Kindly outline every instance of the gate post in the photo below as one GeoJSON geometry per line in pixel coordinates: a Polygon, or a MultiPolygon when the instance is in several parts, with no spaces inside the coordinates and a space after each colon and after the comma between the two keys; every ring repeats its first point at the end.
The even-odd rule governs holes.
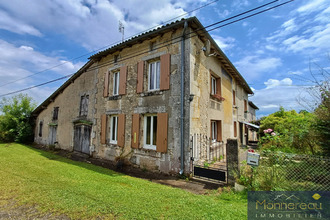
{"type": "Polygon", "coordinates": [[[234,185],[235,183],[235,177],[238,173],[239,169],[238,164],[239,164],[238,157],[238,146],[237,139],[229,139],[227,140],[226,149],[226,155],[227,173],[227,183],[230,185],[234,185]]]}

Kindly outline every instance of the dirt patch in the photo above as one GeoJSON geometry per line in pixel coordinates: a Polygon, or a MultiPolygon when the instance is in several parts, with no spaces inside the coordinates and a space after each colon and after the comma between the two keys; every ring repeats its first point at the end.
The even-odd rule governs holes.
{"type": "Polygon", "coordinates": [[[69,220],[70,218],[64,215],[55,215],[52,213],[40,213],[40,211],[34,206],[20,206],[13,200],[15,199],[9,199],[4,203],[0,203],[0,219],[24,219],[28,220],[33,219],[48,220],[69,220]]]}

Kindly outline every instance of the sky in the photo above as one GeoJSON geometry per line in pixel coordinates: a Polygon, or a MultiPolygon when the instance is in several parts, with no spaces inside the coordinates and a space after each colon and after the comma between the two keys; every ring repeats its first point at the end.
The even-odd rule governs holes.
{"type": "MultiPolygon", "coordinates": [[[[110,0],[34,0],[28,1],[20,0],[0,1],[0,95],[16,91],[36,85],[74,73],[88,61],[88,57],[99,51],[121,42],[122,35],[118,30],[119,20],[124,26],[125,39],[176,18],[195,16],[206,26],[272,1],[270,0],[201,0],[110,0]]],[[[306,108],[305,102],[313,101],[308,92],[308,88],[314,85],[314,77],[323,77],[320,73],[320,67],[325,71],[330,71],[330,0],[296,0],[282,6],[224,27],[209,32],[227,56],[245,79],[255,93],[248,99],[255,103],[259,108],[256,115],[260,118],[276,111],[282,106],[287,110],[294,110],[299,111],[306,108]]],[[[55,91],[67,79],[63,79],[43,86],[24,91],[39,104],[55,91]]],[[[272,6],[286,2],[285,0],[280,0],[271,5],[272,6]]]]}

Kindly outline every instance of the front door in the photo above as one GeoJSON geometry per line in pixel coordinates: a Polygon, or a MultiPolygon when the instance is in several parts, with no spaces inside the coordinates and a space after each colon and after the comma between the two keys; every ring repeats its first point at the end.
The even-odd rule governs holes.
{"type": "Polygon", "coordinates": [[[74,150],[80,152],[88,154],[90,154],[90,140],[91,130],[91,126],[85,125],[76,125],[74,128],[74,150]]]}
{"type": "Polygon", "coordinates": [[[50,126],[49,129],[50,129],[49,136],[49,145],[54,145],[56,141],[57,130],[57,126],[50,126]]]}

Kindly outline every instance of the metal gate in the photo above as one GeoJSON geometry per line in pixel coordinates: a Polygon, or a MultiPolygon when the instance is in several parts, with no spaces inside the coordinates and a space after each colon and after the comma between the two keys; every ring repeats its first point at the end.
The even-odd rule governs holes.
{"type": "Polygon", "coordinates": [[[219,142],[213,141],[205,135],[199,134],[195,134],[191,136],[191,171],[194,177],[218,182],[227,183],[227,175],[228,171],[226,159],[226,150],[225,146],[223,142],[219,142]]]}

